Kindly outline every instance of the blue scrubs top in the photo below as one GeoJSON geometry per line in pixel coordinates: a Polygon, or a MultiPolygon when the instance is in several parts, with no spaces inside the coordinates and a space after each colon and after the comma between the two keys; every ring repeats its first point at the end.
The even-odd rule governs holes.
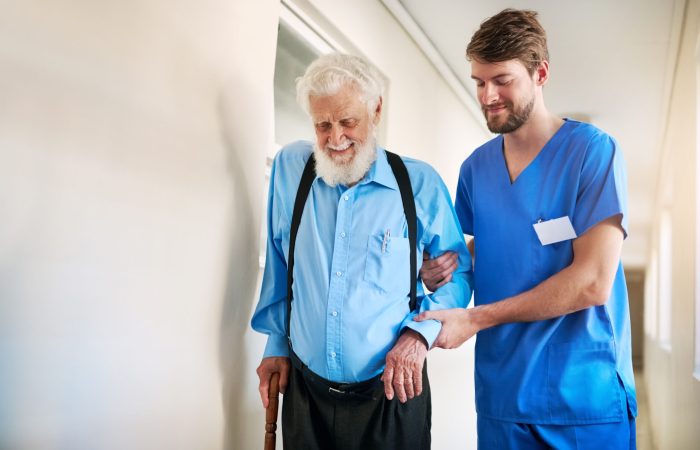
{"type": "MultiPolygon", "coordinates": [[[[572,239],[543,246],[533,227],[536,222],[569,217],[577,236],[584,234],[589,228],[614,215],[621,215],[626,238],[626,177],[623,158],[614,139],[592,125],[567,120],[512,184],[503,154],[503,136],[498,136],[474,151],[461,167],[455,206],[464,233],[475,237],[475,305],[482,305],[510,297],[531,289],[569,265],[573,259],[572,239]]],[[[477,335],[475,375],[477,412],[482,415],[504,421],[539,424],[570,425],[621,421],[629,411],[636,416],[636,405],[631,353],[631,337],[627,293],[623,270],[619,264],[610,296],[606,304],[544,321],[505,324],[481,331],[477,335]]]]}

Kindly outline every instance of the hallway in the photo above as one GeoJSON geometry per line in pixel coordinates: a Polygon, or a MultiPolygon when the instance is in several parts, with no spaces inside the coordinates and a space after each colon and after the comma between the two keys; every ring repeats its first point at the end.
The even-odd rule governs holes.
{"type": "MultiPolygon", "coordinates": [[[[337,50],[362,56],[376,66],[387,84],[376,142],[403,155],[426,161],[439,173],[454,200],[461,162],[490,137],[463,50],[481,20],[507,6],[538,9],[550,43],[551,81],[544,92],[554,114],[590,122],[614,136],[628,168],[629,234],[623,245],[622,260],[628,282],[639,411],[637,430],[639,450],[694,450],[700,447],[700,115],[700,0],[638,0],[566,2],[559,0],[353,0],[202,0],[198,2],[27,0],[4,3],[0,21],[0,360],[0,449],[23,450],[261,450],[265,422],[255,373],[267,339],[250,328],[250,318],[260,293],[267,229],[266,210],[272,158],[285,143],[314,136],[308,118],[295,102],[295,78],[315,56],[337,50]]],[[[474,339],[455,350],[431,350],[429,370],[433,396],[433,447],[437,450],[476,450],[474,339]]]]}
{"type": "Polygon", "coordinates": [[[658,450],[656,446],[654,445],[652,435],[652,429],[649,416],[649,408],[646,390],[646,383],[644,378],[643,371],[637,370],[635,373],[635,381],[637,388],[638,416],[637,419],[637,450],[658,450]]]}

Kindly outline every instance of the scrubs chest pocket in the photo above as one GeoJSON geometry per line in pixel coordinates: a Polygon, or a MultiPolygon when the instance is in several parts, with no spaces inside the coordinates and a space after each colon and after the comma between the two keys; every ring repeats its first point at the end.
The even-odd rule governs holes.
{"type": "Polygon", "coordinates": [[[364,281],[384,292],[392,292],[404,289],[407,293],[410,289],[409,282],[410,255],[409,239],[401,237],[385,237],[384,233],[378,235],[370,235],[368,241],[364,277],[364,281]]]}
{"type": "Polygon", "coordinates": [[[621,396],[615,363],[613,342],[590,342],[579,343],[553,344],[549,346],[548,363],[548,378],[547,382],[550,416],[555,419],[583,421],[622,420],[621,396]]]}

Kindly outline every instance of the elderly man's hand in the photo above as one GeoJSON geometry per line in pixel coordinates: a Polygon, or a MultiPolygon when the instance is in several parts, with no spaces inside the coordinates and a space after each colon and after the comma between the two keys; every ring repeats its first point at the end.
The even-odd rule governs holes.
{"type": "Polygon", "coordinates": [[[453,252],[447,252],[434,259],[430,259],[430,255],[424,252],[423,257],[423,263],[419,272],[422,280],[430,291],[434,292],[439,288],[452,280],[452,273],[457,269],[458,263],[458,254],[453,252]]]}
{"type": "Polygon", "coordinates": [[[392,400],[395,394],[402,404],[422,393],[422,374],[425,358],[428,350],[427,344],[422,336],[413,330],[407,329],[399,338],[392,350],[387,354],[385,371],[382,377],[386,398],[392,400]]]}
{"type": "Polygon", "coordinates": [[[279,373],[279,388],[281,393],[285,392],[288,382],[288,378],[291,364],[290,363],[290,359],[286,357],[268,357],[263,359],[256,371],[259,377],[259,391],[264,409],[267,408],[269,403],[269,391],[271,378],[274,373],[279,373]]]}

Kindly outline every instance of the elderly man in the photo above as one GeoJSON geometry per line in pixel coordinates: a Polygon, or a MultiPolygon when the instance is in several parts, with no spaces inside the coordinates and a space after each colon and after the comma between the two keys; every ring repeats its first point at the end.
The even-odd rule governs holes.
{"type": "Polygon", "coordinates": [[[282,425],[284,447],[295,449],[355,449],[430,448],[430,392],[424,360],[441,327],[439,321],[414,322],[413,318],[420,312],[465,306],[472,289],[467,275],[471,264],[447,189],[437,173],[425,163],[392,154],[376,145],[374,133],[382,112],[382,82],[375,69],[358,57],[333,53],[315,60],[297,82],[297,99],[311,117],[316,136],[316,143],[298,141],[283,148],[274,159],[269,190],[267,256],[260,298],[252,320],[252,328],[269,336],[258,372],[262,404],[266,406],[271,375],[280,373],[280,389],[284,394],[282,425]],[[437,255],[449,250],[457,254],[460,263],[450,282],[426,296],[417,275],[421,252],[437,255]]]}

